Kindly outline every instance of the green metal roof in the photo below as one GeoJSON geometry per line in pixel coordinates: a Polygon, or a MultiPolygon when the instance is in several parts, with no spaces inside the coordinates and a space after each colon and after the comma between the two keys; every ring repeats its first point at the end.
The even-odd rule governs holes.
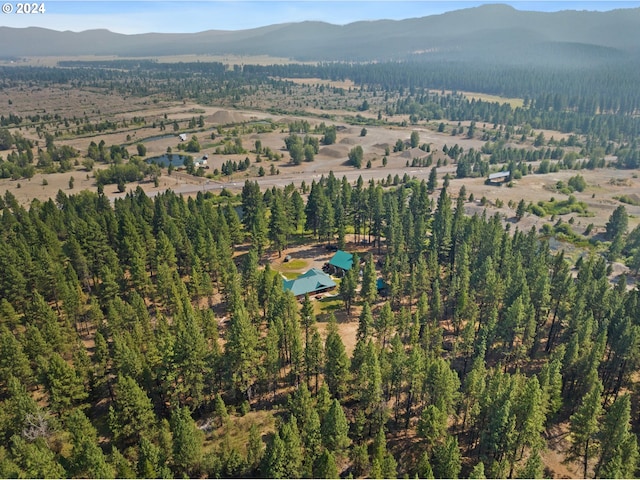
{"type": "Polygon", "coordinates": [[[329,288],[335,287],[336,283],[329,276],[319,269],[314,268],[292,280],[283,279],[283,286],[284,290],[289,290],[296,296],[303,295],[307,293],[312,293],[329,288]]]}
{"type": "Polygon", "coordinates": [[[344,270],[350,270],[353,264],[353,255],[342,250],[338,250],[334,255],[329,262],[330,265],[340,268],[344,270]]]}

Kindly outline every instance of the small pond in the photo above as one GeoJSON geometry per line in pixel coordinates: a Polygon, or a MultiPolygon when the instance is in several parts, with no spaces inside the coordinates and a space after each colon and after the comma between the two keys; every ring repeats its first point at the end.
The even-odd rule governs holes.
{"type": "Polygon", "coordinates": [[[171,164],[175,167],[180,167],[184,166],[184,162],[188,157],[184,155],[176,154],[162,154],[164,155],[153,157],[146,159],[147,163],[153,163],[158,165],[161,167],[167,167],[171,164]]]}
{"type": "Polygon", "coordinates": [[[163,139],[171,137],[176,137],[176,135],[174,134],[162,134],[164,135],[159,135],[148,137],[141,140],[146,142],[150,141],[154,141],[163,139]]]}

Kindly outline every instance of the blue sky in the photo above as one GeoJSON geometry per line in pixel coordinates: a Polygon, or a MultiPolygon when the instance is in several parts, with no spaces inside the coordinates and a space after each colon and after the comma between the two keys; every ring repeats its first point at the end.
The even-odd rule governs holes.
{"type": "Polygon", "coordinates": [[[426,16],[488,3],[507,3],[520,10],[549,11],[570,10],[595,10],[604,11],[619,8],[632,8],[640,6],[640,1],[492,1],[451,1],[359,0],[352,1],[334,0],[239,0],[223,1],[215,0],[197,1],[183,0],[165,1],[145,0],[139,1],[119,0],[103,1],[81,0],[35,0],[39,4],[44,3],[46,12],[42,14],[20,15],[15,13],[16,0],[0,0],[0,3],[11,3],[14,7],[14,13],[8,14],[0,13],[0,26],[21,27],[35,26],[60,30],[80,31],[101,28],[124,34],[155,32],[186,33],[213,29],[222,30],[235,30],[253,28],[273,24],[308,20],[323,21],[341,25],[361,20],[400,19],[426,16]]]}

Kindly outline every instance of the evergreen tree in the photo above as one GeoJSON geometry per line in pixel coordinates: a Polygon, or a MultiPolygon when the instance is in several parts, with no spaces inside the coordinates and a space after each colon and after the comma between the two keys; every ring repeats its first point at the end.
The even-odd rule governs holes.
{"type": "Polygon", "coordinates": [[[138,447],[137,469],[139,477],[148,478],[160,478],[162,475],[163,466],[160,459],[161,454],[159,446],[157,445],[144,435],[140,440],[138,447]]]}
{"type": "Polygon", "coordinates": [[[287,478],[286,471],[286,456],[287,456],[285,443],[281,438],[279,432],[276,432],[267,446],[264,456],[263,456],[260,470],[263,477],[276,479],[281,478],[287,478]]]}
{"type": "Polygon", "coordinates": [[[150,399],[140,387],[135,380],[130,377],[119,376],[114,387],[114,394],[115,398],[114,405],[110,407],[109,414],[109,426],[113,434],[116,441],[126,445],[139,441],[140,436],[149,431],[155,422],[155,417],[150,399]]]}
{"type": "Polygon", "coordinates": [[[301,435],[305,451],[303,462],[303,471],[307,474],[313,474],[314,463],[322,450],[322,438],[320,418],[315,408],[310,406],[305,412],[301,435]]]}
{"type": "Polygon", "coordinates": [[[519,400],[516,404],[516,427],[518,434],[515,444],[515,448],[527,446],[536,451],[543,447],[545,443],[542,434],[545,428],[546,416],[543,392],[541,388],[537,377],[533,376],[527,380],[519,400]]]}
{"type": "Polygon", "coordinates": [[[518,204],[516,210],[516,219],[519,221],[523,218],[526,211],[526,207],[525,203],[523,199],[521,199],[518,204]]]}
{"type": "Polygon", "coordinates": [[[356,264],[354,260],[354,266],[350,270],[346,271],[340,283],[339,291],[345,305],[346,310],[348,315],[350,314],[352,303],[356,295],[357,281],[356,264]]]}
{"type": "Polygon", "coordinates": [[[461,462],[462,456],[458,444],[457,437],[452,436],[448,436],[443,444],[436,445],[433,452],[432,460],[433,470],[435,478],[442,478],[457,479],[462,467],[461,462]]]}
{"type": "Polygon", "coordinates": [[[254,471],[260,464],[263,454],[264,447],[260,433],[255,423],[252,423],[249,432],[249,438],[247,444],[247,465],[250,472],[254,471]]]}
{"type": "Polygon", "coordinates": [[[316,461],[314,469],[313,478],[331,479],[339,478],[338,470],[335,458],[331,451],[325,450],[320,455],[316,461]]]}
{"type": "Polygon", "coordinates": [[[26,478],[65,478],[67,475],[64,469],[56,457],[55,453],[47,444],[44,438],[40,437],[31,442],[24,439],[16,434],[12,439],[11,449],[16,463],[22,470],[22,475],[26,478]]]}
{"type": "Polygon", "coordinates": [[[364,302],[366,302],[372,305],[378,297],[378,289],[376,283],[376,271],[373,262],[373,255],[369,255],[362,271],[362,285],[360,289],[360,296],[364,302]]]}
{"type": "Polygon", "coordinates": [[[526,479],[538,479],[545,478],[544,470],[544,466],[538,450],[534,450],[528,458],[523,467],[518,474],[517,478],[526,479]]]}
{"type": "Polygon", "coordinates": [[[429,452],[423,452],[420,458],[417,468],[417,474],[418,478],[427,479],[434,479],[433,470],[429,460],[429,452]]]}
{"type": "Polygon", "coordinates": [[[118,449],[114,447],[111,456],[111,463],[113,464],[115,471],[115,478],[135,478],[136,474],[131,465],[129,461],[120,453],[118,449]]]}
{"type": "Polygon", "coordinates": [[[367,344],[365,353],[361,367],[358,372],[357,383],[356,381],[361,406],[370,422],[370,430],[374,427],[385,424],[385,409],[382,384],[382,375],[377,353],[373,343],[370,339],[367,344]]]}
{"type": "Polygon", "coordinates": [[[306,221],[305,207],[304,202],[299,192],[296,189],[291,196],[292,217],[293,222],[294,232],[297,232],[304,228],[306,221]]]}
{"type": "Polygon", "coordinates": [[[220,394],[217,394],[214,400],[214,412],[216,416],[219,420],[219,426],[225,425],[229,420],[229,415],[225,403],[220,394]]]}
{"type": "Polygon", "coordinates": [[[82,380],[77,374],[74,368],[69,365],[58,353],[54,353],[50,359],[49,363],[46,370],[46,379],[45,384],[48,390],[50,398],[50,405],[56,411],[63,412],[78,402],[87,398],[87,394],[85,386],[82,380]]]}
{"type": "Polygon", "coordinates": [[[628,214],[625,207],[623,205],[619,205],[614,211],[610,217],[606,225],[606,235],[607,239],[611,240],[615,239],[618,235],[622,235],[626,234],[627,229],[628,225],[628,214]]]}
{"type": "Polygon", "coordinates": [[[631,408],[629,394],[617,398],[603,418],[602,427],[598,435],[600,443],[600,455],[595,470],[595,477],[601,477],[601,473],[606,473],[607,478],[630,478],[634,477],[637,469],[638,455],[637,439],[630,429],[630,416],[631,408]],[[620,475],[611,475],[618,470],[620,475]]]}
{"type": "Polygon", "coordinates": [[[436,167],[433,167],[430,171],[430,172],[427,185],[427,190],[429,193],[433,193],[437,187],[437,172],[436,167]]]}
{"type": "Polygon", "coordinates": [[[282,256],[282,250],[286,248],[288,235],[289,235],[289,222],[285,208],[283,195],[281,190],[278,189],[272,197],[271,206],[271,215],[269,221],[269,238],[271,241],[273,246],[278,252],[279,256],[282,256]]]}
{"type": "Polygon", "coordinates": [[[228,328],[225,347],[225,355],[231,382],[237,394],[241,394],[246,396],[250,401],[252,396],[252,387],[256,373],[258,354],[256,350],[258,339],[257,333],[254,326],[252,325],[244,308],[240,306],[236,306],[228,328]]]}
{"type": "Polygon", "coordinates": [[[25,425],[27,418],[35,416],[39,413],[38,403],[31,397],[25,385],[20,382],[17,378],[10,376],[7,382],[7,396],[0,404],[0,432],[2,440],[7,443],[12,436],[21,433],[25,425]]]}
{"type": "Polygon", "coordinates": [[[418,434],[422,437],[426,439],[428,448],[431,449],[435,445],[442,442],[444,440],[447,429],[447,421],[448,419],[446,413],[441,411],[434,405],[428,405],[423,411],[418,422],[418,434]]]}
{"type": "Polygon", "coordinates": [[[389,302],[385,302],[381,310],[377,316],[374,321],[374,327],[379,341],[382,348],[386,348],[387,339],[391,333],[394,321],[394,316],[389,302]]]}
{"type": "Polygon", "coordinates": [[[387,451],[386,440],[383,427],[381,425],[372,445],[372,467],[371,478],[397,478],[397,464],[392,454],[387,451]]]}
{"type": "Polygon", "coordinates": [[[589,464],[589,460],[596,454],[597,444],[597,437],[600,430],[599,417],[602,411],[601,398],[601,394],[603,389],[599,380],[586,394],[577,410],[570,418],[571,446],[569,452],[575,458],[581,459],[583,467],[583,478],[587,478],[589,464]]]}
{"type": "Polygon", "coordinates": [[[322,368],[324,356],[323,355],[323,350],[322,341],[319,333],[316,327],[312,328],[311,343],[307,350],[307,355],[306,359],[308,362],[310,374],[315,377],[315,390],[317,394],[318,392],[319,378],[322,368]]]}
{"type": "Polygon", "coordinates": [[[350,440],[348,436],[349,426],[344,412],[338,400],[334,399],[331,404],[330,407],[323,420],[321,430],[323,443],[326,448],[340,456],[350,444],[350,440]]]}
{"type": "Polygon", "coordinates": [[[486,478],[485,474],[484,463],[481,461],[474,466],[469,475],[470,480],[471,479],[484,479],[486,478]]]}
{"type": "Polygon", "coordinates": [[[12,376],[18,379],[24,384],[29,384],[33,376],[29,360],[24,352],[21,344],[14,335],[4,324],[0,324],[0,393],[4,392],[5,388],[8,384],[8,380],[12,376]]]}
{"type": "Polygon", "coordinates": [[[113,478],[115,474],[112,466],[106,462],[106,457],[98,445],[97,431],[86,416],[81,410],[75,409],[66,419],[67,428],[71,434],[72,442],[73,446],[70,461],[70,472],[73,476],[87,478],[113,478]]]}
{"type": "Polygon", "coordinates": [[[174,388],[182,405],[187,405],[194,409],[200,406],[204,399],[205,379],[208,375],[208,369],[205,361],[207,356],[206,342],[201,328],[193,314],[187,314],[186,318],[177,324],[177,329],[173,351],[173,363],[175,370],[175,378],[176,384],[174,388]]]}
{"type": "Polygon", "coordinates": [[[280,435],[284,444],[285,450],[285,459],[284,468],[285,478],[293,478],[300,477],[303,461],[303,454],[302,443],[295,416],[291,416],[288,422],[284,423],[280,429],[280,435]]]}
{"type": "Polygon", "coordinates": [[[346,352],[344,344],[339,333],[335,316],[332,315],[329,320],[327,336],[325,343],[325,359],[324,368],[325,380],[331,394],[339,398],[346,394],[348,386],[350,362],[346,352]]]}
{"type": "Polygon", "coordinates": [[[173,463],[178,472],[192,476],[202,457],[202,434],[195,424],[192,418],[188,408],[184,407],[173,411],[171,417],[171,429],[173,440],[173,463]]]}

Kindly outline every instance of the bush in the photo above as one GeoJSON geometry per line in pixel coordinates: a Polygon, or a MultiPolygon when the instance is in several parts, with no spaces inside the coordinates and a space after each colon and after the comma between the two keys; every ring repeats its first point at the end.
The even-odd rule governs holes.
{"type": "Polygon", "coordinates": [[[577,175],[572,177],[568,180],[568,184],[571,189],[575,191],[582,192],[586,189],[587,185],[585,180],[584,179],[581,175],[577,175]]]}
{"type": "Polygon", "coordinates": [[[594,227],[594,224],[592,223],[590,223],[586,228],[583,235],[587,236],[590,235],[594,227]]]}
{"type": "Polygon", "coordinates": [[[146,174],[147,169],[147,165],[143,163],[130,162],[127,164],[122,164],[112,165],[108,168],[103,170],[97,171],[95,175],[96,182],[103,185],[116,183],[117,184],[137,181],[141,181],[146,174]]]}
{"type": "Polygon", "coordinates": [[[544,217],[548,214],[547,213],[543,207],[538,205],[532,205],[529,207],[529,211],[535,215],[539,217],[544,217]]]}
{"type": "Polygon", "coordinates": [[[361,168],[363,157],[363,151],[362,147],[358,145],[350,150],[348,157],[349,160],[352,165],[357,168],[361,168]]]}
{"type": "Polygon", "coordinates": [[[147,152],[146,146],[144,144],[140,143],[139,142],[136,146],[137,150],[139,156],[145,156],[147,152]]]}
{"type": "Polygon", "coordinates": [[[617,197],[612,197],[623,203],[635,206],[640,206],[640,200],[631,196],[625,195],[621,195],[617,197]]]}

